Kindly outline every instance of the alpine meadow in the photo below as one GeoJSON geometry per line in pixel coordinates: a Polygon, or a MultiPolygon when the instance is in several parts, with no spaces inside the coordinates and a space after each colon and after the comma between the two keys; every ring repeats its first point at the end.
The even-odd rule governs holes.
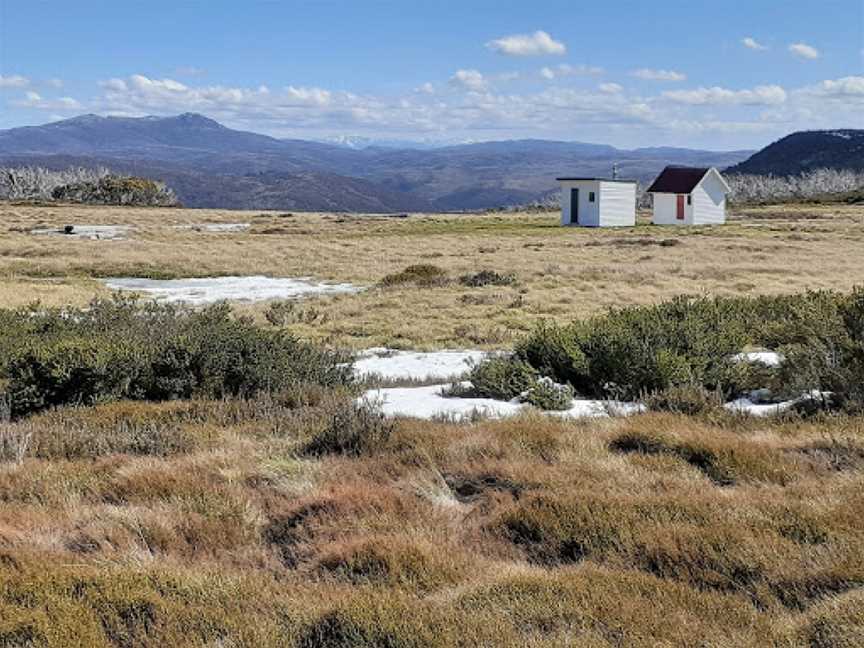
{"type": "Polygon", "coordinates": [[[574,5],[561,0],[441,3],[426,7],[400,0],[291,2],[109,4],[0,1],[0,648],[262,647],[333,648],[573,647],[856,648],[864,643],[864,92],[860,2],[755,2],[735,9],[675,4],[574,5]]]}

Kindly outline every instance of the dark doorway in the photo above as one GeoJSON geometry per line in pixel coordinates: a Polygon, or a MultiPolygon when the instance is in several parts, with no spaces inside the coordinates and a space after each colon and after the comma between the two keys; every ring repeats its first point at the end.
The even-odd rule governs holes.
{"type": "Polygon", "coordinates": [[[570,224],[578,224],[579,220],[578,221],[579,189],[577,188],[572,188],[570,194],[570,224]]]}

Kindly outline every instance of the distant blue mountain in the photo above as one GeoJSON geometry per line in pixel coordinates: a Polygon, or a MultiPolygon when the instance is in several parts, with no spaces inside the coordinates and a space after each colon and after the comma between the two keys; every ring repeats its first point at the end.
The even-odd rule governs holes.
{"type": "Polygon", "coordinates": [[[750,151],[716,152],[675,148],[645,148],[628,151],[601,144],[526,139],[419,148],[406,142],[404,146],[360,145],[360,141],[331,143],[279,138],[230,129],[205,116],[188,113],[170,117],[106,117],[86,115],[48,124],[0,131],[0,162],[19,164],[40,164],[54,167],[71,164],[102,165],[119,171],[145,173],[168,182],[187,206],[362,211],[466,210],[505,206],[535,200],[556,187],[555,178],[561,174],[609,176],[613,163],[618,165],[621,176],[647,182],[668,163],[726,167],[749,158],[750,151]]]}

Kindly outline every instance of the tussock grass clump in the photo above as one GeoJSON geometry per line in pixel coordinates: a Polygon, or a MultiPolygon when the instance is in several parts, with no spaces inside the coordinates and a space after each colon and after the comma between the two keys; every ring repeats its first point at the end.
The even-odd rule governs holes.
{"type": "Polygon", "coordinates": [[[312,438],[305,448],[306,453],[312,455],[339,454],[357,456],[381,450],[389,442],[396,424],[384,415],[379,406],[372,402],[347,401],[338,404],[331,415],[329,423],[312,438]]]}
{"type": "Polygon", "coordinates": [[[417,264],[406,267],[402,272],[387,275],[380,281],[380,285],[384,287],[393,287],[403,285],[413,285],[423,287],[439,287],[448,284],[450,280],[446,271],[440,267],[430,264],[417,264]]]}
{"type": "Polygon", "coordinates": [[[780,484],[787,484],[792,480],[796,470],[794,459],[756,442],[742,439],[726,438],[708,434],[697,434],[684,438],[643,430],[637,428],[624,432],[613,439],[608,446],[615,452],[654,455],[663,454],[676,457],[697,469],[717,485],[730,486],[742,481],[762,482],[780,484]]]}
{"type": "Polygon", "coordinates": [[[358,585],[366,584],[408,589],[425,592],[456,584],[466,575],[468,564],[462,557],[454,554],[452,548],[439,546],[423,541],[414,541],[399,537],[375,536],[361,540],[335,544],[325,548],[315,564],[315,570],[330,577],[358,585]]]}
{"type": "Polygon", "coordinates": [[[459,283],[467,287],[500,286],[511,286],[516,284],[516,276],[513,274],[503,274],[490,270],[483,270],[476,273],[463,275],[459,279],[459,283]]]}

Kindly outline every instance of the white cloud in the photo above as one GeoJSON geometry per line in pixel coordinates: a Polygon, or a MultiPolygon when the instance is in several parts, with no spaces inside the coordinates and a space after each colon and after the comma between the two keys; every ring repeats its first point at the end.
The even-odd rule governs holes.
{"type": "MultiPolygon", "coordinates": [[[[424,92],[424,86],[394,96],[366,95],[315,86],[249,87],[185,84],[169,79],[153,79],[138,75],[102,82],[102,96],[86,103],[88,112],[134,116],[151,114],[166,115],[188,112],[201,112],[229,126],[284,137],[314,138],[345,134],[412,139],[484,140],[535,137],[554,139],[584,139],[628,146],[662,143],[681,146],[742,147],[753,145],[754,134],[765,140],[804,128],[830,128],[861,123],[864,77],[856,76],[827,80],[809,86],[786,89],[772,84],[743,89],[708,87],[676,91],[639,93],[616,83],[596,83],[593,88],[571,88],[561,84],[513,86],[501,91],[503,74],[486,75],[475,69],[462,69],[453,75],[448,84],[463,91],[446,93],[440,80],[428,83],[433,92],[424,92]]],[[[42,107],[49,100],[31,96],[31,104],[42,107]]],[[[523,74],[537,80],[537,70],[523,74]]],[[[53,111],[61,115],[68,106],[53,111]]]]}
{"type": "Polygon", "coordinates": [[[685,74],[676,71],[659,69],[642,68],[631,71],[631,76],[644,80],[661,81],[683,81],[687,78],[685,74]]]}
{"type": "Polygon", "coordinates": [[[864,111],[864,76],[849,76],[834,80],[825,80],[816,85],[803,88],[798,91],[802,94],[829,99],[848,99],[857,100],[862,111],[864,111]]]}
{"type": "Polygon", "coordinates": [[[763,51],[768,49],[767,46],[760,43],[751,37],[746,37],[741,40],[741,42],[744,46],[752,50],[763,51]]]}
{"type": "Polygon", "coordinates": [[[74,111],[79,110],[83,107],[76,99],[66,96],[54,99],[45,99],[38,93],[34,91],[26,91],[24,100],[16,100],[11,103],[17,107],[43,110],[62,111],[74,111]]]}
{"type": "Polygon", "coordinates": [[[786,101],[787,94],[783,88],[777,85],[768,85],[742,90],[732,90],[715,86],[710,88],[702,87],[691,90],[668,91],[661,94],[662,96],[675,102],[693,105],[778,105],[786,101]]]}
{"type": "Polygon", "coordinates": [[[789,45],[788,49],[792,54],[801,58],[812,60],[818,59],[820,56],[820,52],[814,47],[804,43],[797,43],[789,45]]]}
{"type": "Polygon", "coordinates": [[[617,94],[623,92],[623,87],[616,83],[603,83],[599,85],[599,90],[604,93],[609,94],[617,94]]]}
{"type": "Polygon", "coordinates": [[[28,86],[30,82],[29,79],[19,75],[4,76],[0,74],[0,88],[5,87],[24,87],[28,86]]]}
{"type": "Polygon", "coordinates": [[[459,69],[450,79],[451,84],[473,92],[483,92],[488,89],[488,82],[480,72],[474,69],[459,69]]]}
{"type": "Polygon", "coordinates": [[[435,93],[435,89],[434,85],[430,82],[426,82],[421,85],[415,89],[415,92],[423,93],[424,94],[431,95],[435,93]]]}
{"type": "Polygon", "coordinates": [[[594,76],[603,74],[604,70],[600,67],[591,66],[583,64],[576,65],[564,64],[551,67],[542,67],[539,73],[542,78],[549,80],[557,78],[573,76],[594,76]]]}
{"type": "Polygon", "coordinates": [[[486,44],[487,48],[505,55],[516,56],[561,55],[566,54],[566,47],[563,43],[556,41],[545,31],[539,30],[531,34],[520,34],[512,35],[493,40],[486,44]]]}

